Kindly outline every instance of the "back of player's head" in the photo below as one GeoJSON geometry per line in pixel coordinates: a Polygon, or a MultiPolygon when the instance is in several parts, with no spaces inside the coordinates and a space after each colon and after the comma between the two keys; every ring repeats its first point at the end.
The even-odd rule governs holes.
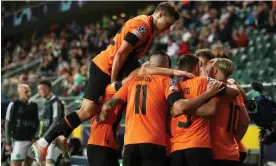
{"type": "Polygon", "coordinates": [[[39,82],[38,85],[43,85],[47,87],[51,90],[52,89],[52,85],[50,81],[46,80],[43,80],[39,82]]]}
{"type": "Polygon", "coordinates": [[[218,68],[224,75],[224,76],[228,78],[228,77],[234,73],[235,69],[236,68],[234,63],[229,59],[223,58],[215,58],[210,61],[214,62],[214,66],[218,68]]]}
{"type": "Polygon", "coordinates": [[[251,83],[251,85],[252,89],[261,93],[263,92],[263,87],[262,83],[254,81],[251,83]]]}
{"type": "Polygon", "coordinates": [[[209,49],[205,48],[206,49],[200,49],[196,50],[195,55],[198,57],[203,59],[205,63],[206,62],[207,62],[212,59],[216,57],[215,56],[213,52],[209,49]]]}
{"type": "Polygon", "coordinates": [[[160,52],[156,52],[151,55],[149,60],[149,64],[150,66],[161,67],[167,68],[169,67],[169,63],[170,63],[169,57],[165,52],[159,51],[160,52]]]}
{"type": "Polygon", "coordinates": [[[193,54],[189,54],[182,56],[179,61],[179,66],[178,64],[179,69],[185,71],[189,72],[193,72],[194,67],[197,65],[198,65],[199,61],[199,58],[197,57],[193,54]]]}
{"type": "Polygon", "coordinates": [[[160,11],[165,13],[165,15],[168,15],[172,17],[176,20],[178,20],[180,17],[180,15],[177,9],[174,4],[173,4],[170,2],[163,2],[161,3],[156,7],[155,12],[160,12],[160,11]]]}

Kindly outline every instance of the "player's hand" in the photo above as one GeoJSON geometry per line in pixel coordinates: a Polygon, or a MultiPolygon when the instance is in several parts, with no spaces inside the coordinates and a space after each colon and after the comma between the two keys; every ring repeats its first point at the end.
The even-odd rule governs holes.
{"type": "Polygon", "coordinates": [[[183,112],[178,111],[172,108],[170,111],[170,113],[172,117],[176,117],[183,114],[183,112]]]}
{"type": "Polygon", "coordinates": [[[174,70],[174,76],[182,77],[193,78],[195,77],[195,75],[191,73],[184,71],[178,70],[174,70]]]}
{"type": "Polygon", "coordinates": [[[215,82],[208,83],[207,90],[205,91],[211,95],[209,96],[214,96],[216,95],[223,90],[224,87],[223,86],[222,87],[223,83],[219,81],[215,81],[215,82]]]}
{"type": "Polygon", "coordinates": [[[105,103],[102,107],[102,109],[100,113],[97,117],[98,118],[96,118],[98,122],[102,122],[106,120],[108,115],[108,113],[112,111],[112,107],[106,104],[105,103]]]}
{"type": "Polygon", "coordinates": [[[142,67],[146,67],[149,66],[149,61],[147,61],[143,63],[142,66],[142,67]]]}
{"type": "Polygon", "coordinates": [[[226,81],[230,84],[237,84],[237,82],[233,79],[231,78],[226,81]]]}
{"type": "Polygon", "coordinates": [[[10,145],[6,145],[5,148],[7,151],[7,152],[11,153],[12,151],[12,146],[10,145]]]}

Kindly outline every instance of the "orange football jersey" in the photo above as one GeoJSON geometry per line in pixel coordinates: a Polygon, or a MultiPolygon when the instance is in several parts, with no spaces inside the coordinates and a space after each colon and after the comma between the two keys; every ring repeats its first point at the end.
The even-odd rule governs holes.
{"type": "MultiPolygon", "coordinates": [[[[243,98],[241,94],[237,96],[237,101],[240,108],[245,108],[245,106],[243,98]]],[[[246,148],[243,142],[241,140],[238,145],[239,147],[239,152],[246,152],[246,148]]]]}
{"type": "Polygon", "coordinates": [[[129,44],[133,45],[133,50],[128,56],[128,58],[135,59],[140,59],[145,54],[149,47],[154,37],[155,33],[153,27],[153,25],[152,16],[141,15],[136,17],[135,17],[127,21],[120,31],[116,34],[111,43],[107,48],[107,49],[103,51],[93,59],[93,62],[104,72],[109,75],[111,75],[112,64],[113,64],[114,57],[124,40],[128,42],[129,44]],[[133,37],[128,37],[131,36],[133,37]]]}
{"type": "Polygon", "coordinates": [[[239,150],[238,145],[235,139],[235,135],[237,128],[238,121],[240,108],[238,102],[237,98],[232,99],[226,96],[224,96],[220,98],[219,108],[216,112],[216,115],[210,119],[211,127],[210,133],[211,135],[211,143],[212,147],[213,159],[230,160],[234,160],[238,161],[239,159],[239,150]]]}
{"type": "MultiPolygon", "coordinates": [[[[171,132],[172,136],[171,141],[171,152],[191,148],[211,148],[209,129],[209,120],[203,118],[198,116],[182,115],[171,119],[171,132]]],[[[200,95],[205,92],[207,88],[208,82],[214,81],[213,79],[204,76],[200,76],[195,78],[180,82],[179,84],[183,94],[184,98],[191,99],[196,97],[200,95]]],[[[214,100],[218,100],[216,97],[214,100]]]]}
{"type": "Polygon", "coordinates": [[[156,145],[166,146],[167,142],[166,123],[169,103],[168,101],[170,97],[177,94],[181,97],[174,82],[169,77],[161,75],[141,75],[133,79],[123,86],[114,96],[120,98],[126,102],[127,102],[126,115],[125,138],[124,145],[130,144],[149,143],[158,144],[156,145]]]}
{"type": "MultiPolygon", "coordinates": [[[[118,115],[122,113],[122,107],[117,107],[111,115],[109,115],[106,121],[99,123],[95,120],[95,116],[93,119],[92,117],[91,127],[90,138],[89,136],[88,144],[90,144],[108,147],[115,149],[118,149],[118,145],[116,139],[116,134],[119,123],[118,115]]],[[[115,88],[110,85],[109,84],[106,88],[104,99],[102,101],[103,103],[107,101],[114,95],[116,91],[115,88]]]]}

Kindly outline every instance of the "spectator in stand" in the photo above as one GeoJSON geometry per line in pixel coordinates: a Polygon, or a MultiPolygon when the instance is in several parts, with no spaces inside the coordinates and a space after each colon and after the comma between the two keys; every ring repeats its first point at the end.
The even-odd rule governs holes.
{"type": "Polygon", "coordinates": [[[262,28],[267,27],[265,26],[269,24],[269,7],[267,3],[262,1],[260,1],[257,10],[254,14],[255,20],[255,26],[259,27],[257,28],[262,28]]]}
{"type": "Polygon", "coordinates": [[[167,54],[170,56],[175,56],[179,49],[179,47],[175,41],[174,41],[170,38],[169,38],[167,50],[167,54]]]}
{"type": "Polygon", "coordinates": [[[228,55],[225,50],[221,42],[218,42],[216,43],[211,46],[211,50],[213,53],[215,57],[222,58],[227,58],[228,56],[228,55]]]}
{"type": "MultiPolygon", "coordinates": [[[[275,9],[271,11],[270,12],[269,23],[271,24],[269,24],[267,29],[269,30],[266,30],[270,33],[274,33],[275,35],[276,31],[276,9],[275,9]]],[[[275,4],[276,6],[276,3],[274,0],[275,4]]]]}
{"type": "Polygon", "coordinates": [[[209,43],[212,43],[217,41],[218,40],[217,31],[215,26],[214,25],[211,29],[211,31],[210,35],[209,35],[207,40],[208,40],[209,43]]]}
{"type": "Polygon", "coordinates": [[[179,45],[179,49],[176,54],[180,56],[186,54],[188,54],[190,52],[189,48],[189,44],[181,40],[179,45]]]}
{"type": "Polygon", "coordinates": [[[182,39],[184,42],[188,42],[189,40],[192,36],[192,35],[188,28],[187,27],[183,27],[183,32],[182,39]]]}
{"type": "Polygon", "coordinates": [[[233,34],[233,47],[238,47],[236,48],[244,47],[248,45],[248,38],[244,31],[244,28],[242,27],[240,27],[238,32],[234,31],[233,34]]]}

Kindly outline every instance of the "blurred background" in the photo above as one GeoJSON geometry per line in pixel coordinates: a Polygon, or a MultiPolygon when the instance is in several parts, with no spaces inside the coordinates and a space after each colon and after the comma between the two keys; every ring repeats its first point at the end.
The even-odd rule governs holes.
{"type": "MultiPolygon", "coordinates": [[[[74,111],[79,106],[88,74],[89,64],[92,58],[109,45],[111,39],[128,19],[141,14],[151,15],[159,1],[127,2],[129,1],[113,2],[89,2],[81,0],[77,1],[1,1],[1,63],[1,119],[5,119],[5,113],[9,102],[17,97],[16,87],[20,83],[27,83],[31,88],[33,101],[37,102],[42,109],[43,103],[37,93],[37,83],[43,79],[51,80],[53,86],[53,90],[66,104],[65,108],[67,113],[74,111]]],[[[147,55],[157,50],[167,52],[172,61],[173,68],[176,68],[179,58],[185,54],[192,53],[201,48],[211,48],[217,57],[228,57],[236,63],[237,69],[233,77],[247,91],[248,99],[252,99],[254,92],[250,85],[253,80],[263,83],[265,94],[276,98],[276,1],[265,2],[261,1],[221,1],[215,2],[182,0],[174,2],[181,13],[181,19],[167,32],[156,36],[147,55]]],[[[258,136],[260,131],[252,123],[244,139],[244,143],[248,149],[247,163],[258,164],[259,149],[258,136]]],[[[79,139],[85,150],[90,131],[90,122],[88,121],[75,130],[72,137],[79,139]]],[[[276,156],[275,144],[266,154],[267,161],[276,156]]],[[[122,120],[119,134],[120,140],[124,131],[124,122],[122,120]]],[[[145,62],[148,58],[147,56],[140,62],[145,62]]]]}

